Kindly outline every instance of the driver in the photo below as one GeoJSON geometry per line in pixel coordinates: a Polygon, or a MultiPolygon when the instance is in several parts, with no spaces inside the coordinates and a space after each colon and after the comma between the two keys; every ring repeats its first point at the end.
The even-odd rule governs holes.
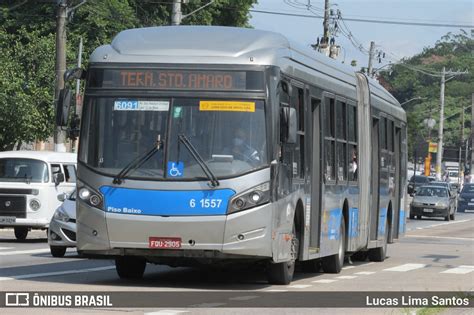
{"type": "Polygon", "coordinates": [[[232,154],[238,159],[240,159],[250,163],[257,164],[261,161],[260,156],[257,150],[250,146],[249,142],[249,138],[247,132],[243,129],[239,127],[236,132],[233,142],[232,154]]]}

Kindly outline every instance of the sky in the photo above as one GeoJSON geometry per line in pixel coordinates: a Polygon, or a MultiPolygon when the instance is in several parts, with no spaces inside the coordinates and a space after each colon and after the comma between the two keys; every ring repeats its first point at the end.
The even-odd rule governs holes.
{"type": "MultiPolygon", "coordinates": [[[[352,21],[344,21],[347,28],[352,34],[356,42],[363,45],[363,53],[345,37],[340,33],[336,38],[336,43],[342,47],[339,59],[349,65],[353,59],[357,61],[357,70],[368,65],[368,56],[367,52],[370,46],[370,41],[374,41],[376,50],[385,52],[385,58],[380,64],[375,59],[374,68],[380,67],[389,62],[395,62],[405,57],[409,57],[422,52],[424,47],[433,46],[441,37],[449,32],[460,33],[459,28],[453,27],[436,27],[365,23],[352,21]]],[[[391,20],[407,22],[474,25],[474,1],[470,0],[330,0],[331,7],[335,11],[339,9],[343,18],[373,19],[390,21],[391,20]]],[[[278,32],[306,47],[314,43],[323,33],[322,19],[267,14],[255,12],[251,12],[250,24],[256,29],[268,30],[278,32]]],[[[318,14],[323,15],[324,5],[324,0],[259,0],[254,10],[274,11],[294,14],[311,15],[318,14]],[[307,10],[308,1],[314,13],[307,10]]],[[[470,28],[463,28],[470,34],[470,28]]]]}

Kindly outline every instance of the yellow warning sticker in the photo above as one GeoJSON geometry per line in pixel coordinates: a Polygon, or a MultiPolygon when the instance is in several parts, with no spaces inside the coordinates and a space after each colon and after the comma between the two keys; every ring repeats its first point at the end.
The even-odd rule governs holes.
{"type": "Polygon", "coordinates": [[[200,111],[224,111],[245,112],[255,112],[255,102],[232,101],[200,101],[199,108],[200,111]]]}

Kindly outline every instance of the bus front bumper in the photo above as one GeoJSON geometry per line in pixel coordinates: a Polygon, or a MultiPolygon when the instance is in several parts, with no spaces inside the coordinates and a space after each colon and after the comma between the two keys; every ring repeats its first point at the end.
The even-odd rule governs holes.
{"type": "Polygon", "coordinates": [[[78,203],[77,221],[78,237],[77,244],[78,250],[87,255],[135,255],[151,257],[193,257],[222,259],[240,257],[272,257],[272,239],[271,235],[272,205],[268,204],[228,215],[212,216],[150,216],[108,213],[101,210],[88,207],[82,203],[78,203]],[[181,238],[181,245],[180,249],[156,249],[149,246],[152,237],[159,238],[181,238]]]}

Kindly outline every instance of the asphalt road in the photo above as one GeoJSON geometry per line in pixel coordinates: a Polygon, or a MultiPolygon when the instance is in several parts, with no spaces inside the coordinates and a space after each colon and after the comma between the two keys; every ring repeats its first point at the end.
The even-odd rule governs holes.
{"type": "MultiPolygon", "coordinates": [[[[144,292],[149,291],[175,292],[179,297],[182,291],[207,293],[208,291],[229,293],[231,295],[220,299],[216,296],[212,299],[214,293],[209,293],[204,303],[190,303],[200,308],[181,308],[161,309],[157,308],[137,309],[107,309],[107,312],[134,314],[200,314],[245,313],[254,309],[239,308],[225,309],[226,306],[234,306],[238,302],[249,307],[257,303],[262,294],[287,292],[370,291],[380,292],[387,291],[450,291],[457,292],[474,291],[474,213],[458,213],[455,221],[448,222],[438,219],[408,220],[406,236],[396,243],[389,245],[388,258],[382,263],[364,262],[346,262],[342,272],[338,274],[310,273],[297,272],[294,280],[289,286],[276,286],[267,284],[262,270],[206,270],[190,268],[174,268],[148,264],[144,278],[140,280],[120,280],[116,274],[113,260],[90,260],[79,257],[74,249],[69,249],[64,258],[54,258],[50,255],[45,231],[32,231],[25,242],[16,241],[11,230],[0,230],[0,291],[97,291],[101,292],[122,291],[144,292]]],[[[269,314],[280,313],[289,314],[314,313],[314,309],[294,308],[279,309],[266,308],[258,310],[258,314],[269,314]]],[[[319,309],[318,313],[336,314],[360,313],[361,309],[319,309]]],[[[364,313],[368,314],[391,313],[403,313],[406,309],[365,309],[364,313]]],[[[71,309],[68,313],[80,314],[103,313],[101,309],[71,309]]],[[[457,314],[470,311],[459,309],[446,309],[440,311],[457,314]]],[[[23,310],[10,308],[1,313],[21,314],[23,310]]],[[[48,313],[64,313],[65,309],[49,309],[48,313]]],[[[30,309],[29,313],[45,313],[40,309],[30,309]]]]}

